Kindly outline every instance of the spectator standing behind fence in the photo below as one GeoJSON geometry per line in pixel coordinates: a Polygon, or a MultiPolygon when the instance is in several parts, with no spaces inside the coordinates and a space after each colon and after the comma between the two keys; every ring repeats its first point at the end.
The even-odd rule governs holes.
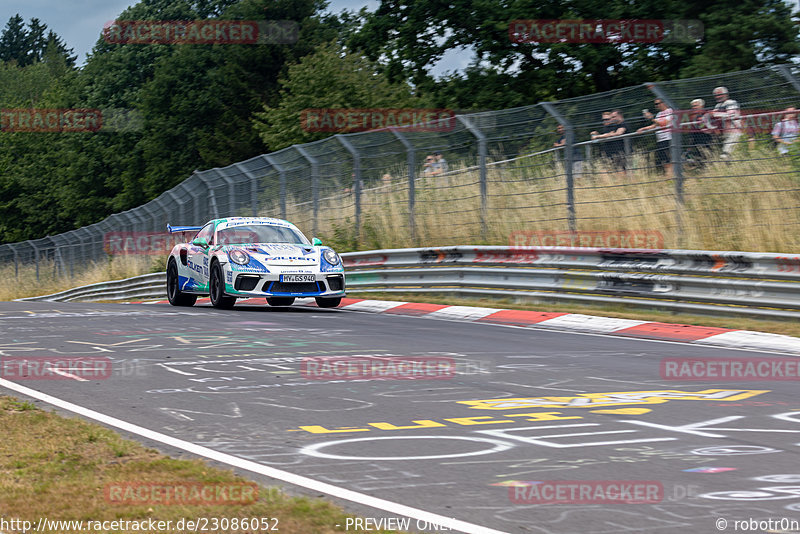
{"type": "Polygon", "coordinates": [[[655,164],[656,168],[662,167],[667,174],[671,174],[672,168],[670,153],[670,147],[674,125],[674,111],[664,102],[659,98],[653,101],[658,111],[655,116],[647,110],[642,111],[644,118],[652,121],[651,125],[645,126],[638,129],[637,132],[641,132],[655,129],[656,141],[655,164]]]}
{"type": "MultiPolygon", "coordinates": [[[[581,148],[578,146],[573,146],[573,154],[572,171],[574,176],[582,173],[582,168],[583,158],[581,148]]],[[[563,125],[559,124],[556,129],[558,136],[557,140],[553,144],[553,148],[565,147],[566,143],[566,133],[563,125]]],[[[566,151],[564,151],[564,161],[566,164],[566,151]]]]}
{"type": "MultiPolygon", "coordinates": [[[[608,124],[606,126],[604,116],[604,133],[601,134],[596,131],[591,132],[591,140],[606,139],[621,136],[628,132],[628,127],[624,120],[624,116],[621,110],[615,110],[610,112],[608,124]]],[[[626,170],[626,157],[624,143],[623,139],[616,139],[605,144],[604,151],[606,156],[610,158],[614,169],[623,171],[623,174],[626,170]]]]}
{"type": "MultiPolygon", "coordinates": [[[[602,124],[601,129],[603,134],[607,133],[612,130],[610,129],[612,126],[611,119],[612,113],[610,111],[602,112],[601,116],[602,124]]],[[[601,157],[608,158],[610,159],[606,144],[604,143],[600,145],[600,151],[601,157]]],[[[589,135],[594,136],[600,132],[592,131],[589,135]]]]}
{"type": "Polygon", "coordinates": [[[778,152],[783,155],[788,153],[790,145],[796,142],[798,138],[799,129],[798,125],[796,108],[792,107],[787,107],[784,113],[782,120],[775,125],[771,133],[773,139],[776,144],[778,152]]]}
{"type": "Polygon", "coordinates": [[[423,176],[436,176],[442,174],[441,166],[439,162],[436,161],[436,156],[432,155],[427,155],[423,167],[423,176]]]}
{"type": "Polygon", "coordinates": [[[448,166],[447,162],[440,151],[434,152],[435,163],[438,164],[438,168],[441,172],[438,174],[444,173],[448,171],[448,166]]]}
{"type": "Polygon", "coordinates": [[[702,166],[703,162],[711,148],[712,136],[713,127],[711,123],[710,112],[705,109],[705,101],[702,99],[695,99],[690,102],[689,123],[686,125],[690,131],[690,141],[691,145],[688,152],[692,159],[696,162],[698,166],[702,166]]]}
{"type": "Polygon", "coordinates": [[[740,108],[736,100],[731,99],[727,88],[723,87],[717,87],[713,90],[713,94],[717,103],[711,113],[712,117],[722,122],[722,152],[720,158],[724,160],[731,160],[731,154],[742,133],[742,126],[740,108]]]}

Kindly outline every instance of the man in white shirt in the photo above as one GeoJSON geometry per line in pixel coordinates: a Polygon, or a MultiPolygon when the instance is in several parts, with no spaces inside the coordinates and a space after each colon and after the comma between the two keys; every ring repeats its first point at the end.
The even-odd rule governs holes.
{"type": "Polygon", "coordinates": [[[790,145],[798,140],[798,131],[797,110],[793,107],[788,107],[785,111],[782,120],[775,125],[771,133],[772,137],[776,144],[778,152],[783,155],[788,153],[790,145]]]}
{"type": "Polygon", "coordinates": [[[670,153],[670,148],[672,137],[672,130],[674,126],[674,111],[662,100],[658,97],[654,102],[658,111],[655,117],[650,111],[646,111],[642,114],[647,120],[652,120],[652,124],[638,129],[637,132],[641,132],[649,130],[655,130],[657,145],[655,155],[655,167],[663,166],[664,171],[670,176],[672,169],[670,153]]]}
{"type": "Polygon", "coordinates": [[[727,88],[723,87],[716,87],[712,92],[717,103],[711,113],[712,117],[722,122],[722,152],[720,158],[723,160],[730,160],[732,151],[742,134],[742,125],[740,109],[737,101],[730,98],[727,88]]]}

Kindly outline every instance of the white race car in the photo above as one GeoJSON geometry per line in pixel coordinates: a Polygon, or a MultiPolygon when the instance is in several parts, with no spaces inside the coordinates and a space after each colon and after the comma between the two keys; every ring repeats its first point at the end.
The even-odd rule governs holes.
{"type": "Polygon", "coordinates": [[[167,225],[168,232],[197,232],[191,241],[174,245],[167,262],[167,293],[170,304],[177,306],[193,306],[199,296],[209,295],[213,306],[219,308],[231,308],[238,298],[266,297],[270,306],[290,306],[297,297],[314,297],[320,308],[338,307],[345,292],[345,276],[341,259],[333,249],[323,246],[316,237],[311,243],[296,226],[284,220],[260,217],[234,217],[212,220],[201,227],[167,225]]]}

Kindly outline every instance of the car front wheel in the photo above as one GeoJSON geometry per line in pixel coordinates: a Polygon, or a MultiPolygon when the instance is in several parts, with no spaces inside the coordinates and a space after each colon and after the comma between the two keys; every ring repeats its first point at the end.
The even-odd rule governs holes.
{"type": "Polygon", "coordinates": [[[224,292],[225,286],[223,274],[220,264],[215,262],[212,267],[209,282],[209,289],[211,304],[216,308],[225,309],[229,309],[233,307],[237,297],[226,296],[224,292]]]}
{"type": "Polygon", "coordinates": [[[169,303],[174,306],[194,306],[198,296],[185,293],[180,290],[180,285],[176,261],[172,260],[168,264],[166,285],[169,303]]]}

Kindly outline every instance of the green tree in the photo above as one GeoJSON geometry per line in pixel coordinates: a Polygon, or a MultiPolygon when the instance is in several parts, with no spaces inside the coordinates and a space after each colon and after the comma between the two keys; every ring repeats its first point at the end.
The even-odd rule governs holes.
{"type": "Polygon", "coordinates": [[[48,56],[51,61],[56,60],[64,63],[70,68],[74,67],[77,56],[72,55],[74,50],[67,48],[63,40],[51,30],[47,32],[47,25],[36,18],[32,18],[26,28],[22,17],[18,14],[10,18],[0,37],[0,62],[13,62],[19,66],[27,66],[44,60],[48,56]]]}
{"type": "MultiPolygon", "coordinates": [[[[705,75],[784,62],[800,52],[799,28],[791,21],[791,8],[781,0],[745,0],[735,3],[724,0],[685,2],[681,0],[645,0],[633,3],[626,0],[510,0],[502,2],[447,2],[443,0],[384,0],[375,12],[367,15],[364,25],[348,42],[355,48],[364,51],[372,60],[380,60],[392,80],[411,80],[424,94],[457,96],[459,107],[473,107],[465,87],[475,87],[480,79],[496,82],[498,76],[506,78],[501,103],[534,102],[548,98],[561,98],[624,87],[650,80],[655,81],[692,75],[705,75]],[[705,25],[705,36],[693,44],[641,43],[628,44],[514,43],[509,37],[509,22],[529,19],[698,19],[705,25]],[[460,48],[474,49],[476,57],[472,71],[435,82],[428,71],[448,51],[460,48]]],[[[478,91],[479,98],[486,100],[488,91],[478,91]]]]}
{"type": "Polygon", "coordinates": [[[272,150],[277,150],[293,144],[308,142],[328,137],[330,133],[305,131],[301,124],[301,111],[311,108],[343,108],[420,107],[422,102],[405,83],[390,83],[387,75],[379,72],[377,65],[358,53],[347,53],[338,43],[329,43],[320,47],[316,51],[288,69],[288,74],[280,80],[281,90],[280,102],[275,106],[265,105],[263,110],[254,114],[255,127],[266,145],[272,150]]]}
{"type": "Polygon", "coordinates": [[[23,66],[27,64],[28,56],[28,40],[23,18],[18,13],[15,16],[11,17],[0,35],[0,62],[15,61],[18,65],[23,66]]]}

